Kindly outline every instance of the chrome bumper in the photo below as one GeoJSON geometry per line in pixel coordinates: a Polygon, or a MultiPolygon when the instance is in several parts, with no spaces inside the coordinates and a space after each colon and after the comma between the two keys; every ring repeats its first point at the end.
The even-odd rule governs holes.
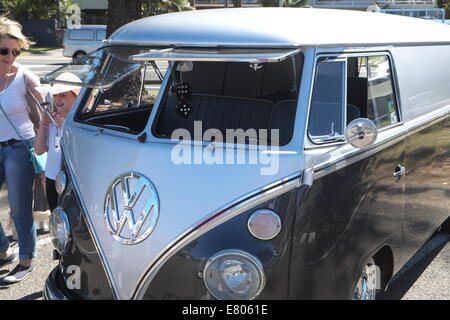
{"type": "Polygon", "coordinates": [[[55,267],[49,275],[45,283],[43,294],[45,300],[70,300],[58,287],[56,279],[59,267],[55,267]]]}

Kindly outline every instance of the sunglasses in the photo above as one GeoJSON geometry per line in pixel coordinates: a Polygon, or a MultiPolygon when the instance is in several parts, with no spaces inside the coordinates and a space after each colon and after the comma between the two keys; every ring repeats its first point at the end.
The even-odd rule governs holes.
{"type": "Polygon", "coordinates": [[[19,49],[0,48],[0,55],[5,56],[6,56],[11,52],[14,57],[16,57],[20,55],[21,54],[21,50],[19,49]]]}

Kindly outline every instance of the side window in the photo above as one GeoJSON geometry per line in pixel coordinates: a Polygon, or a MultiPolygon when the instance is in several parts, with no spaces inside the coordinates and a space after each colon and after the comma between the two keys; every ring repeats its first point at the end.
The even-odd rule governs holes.
{"type": "Polygon", "coordinates": [[[97,36],[96,40],[99,41],[101,41],[105,39],[106,37],[106,31],[100,30],[102,31],[97,31],[97,36]]]}
{"type": "Polygon", "coordinates": [[[383,128],[399,122],[398,106],[395,97],[390,64],[387,56],[371,56],[367,57],[352,57],[348,58],[347,78],[347,123],[356,118],[361,117],[367,118],[375,122],[378,128],[383,128]]]}
{"type": "Polygon", "coordinates": [[[324,143],[343,139],[344,129],[344,116],[345,112],[343,107],[345,98],[344,92],[345,84],[345,67],[346,63],[345,59],[333,60],[326,59],[319,62],[317,68],[314,86],[310,113],[309,126],[309,134],[313,142],[318,143],[324,143]]]}
{"type": "Polygon", "coordinates": [[[70,31],[69,39],[74,40],[94,40],[94,30],[79,30],[75,29],[70,31]]]}

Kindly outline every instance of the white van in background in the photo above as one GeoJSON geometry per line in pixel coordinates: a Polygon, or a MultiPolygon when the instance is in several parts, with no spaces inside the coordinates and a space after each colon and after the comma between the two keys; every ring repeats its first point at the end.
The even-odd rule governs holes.
{"type": "Polygon", "coordinates": [[[71,57],[75,60],[77,57],[85,55],[103,46],[103,41],[106,37],[106,25],[83,25],[77,28],[70,29],[66,29],[63,42],[63,55],[66,57],[71,57]]]}

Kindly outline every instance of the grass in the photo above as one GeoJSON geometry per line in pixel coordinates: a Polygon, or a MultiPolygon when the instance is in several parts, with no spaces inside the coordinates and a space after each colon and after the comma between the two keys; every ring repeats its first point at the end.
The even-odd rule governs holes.
{"type": "Polygon", "coordinates": [[[57,47],[32,47],[27,50],[23,50],[26,52],[44,52],[53,50],[58,49],[60,49],[57,47]]]}
{"type": "Polygon", "coordinates": [[[54,49],[59,49],[59,47],[32,47],[27,50],[23,50],[22,53],[23,55],[32,54],[38,54],[45,53],[49,51],[56,50],[54,49]]]}

